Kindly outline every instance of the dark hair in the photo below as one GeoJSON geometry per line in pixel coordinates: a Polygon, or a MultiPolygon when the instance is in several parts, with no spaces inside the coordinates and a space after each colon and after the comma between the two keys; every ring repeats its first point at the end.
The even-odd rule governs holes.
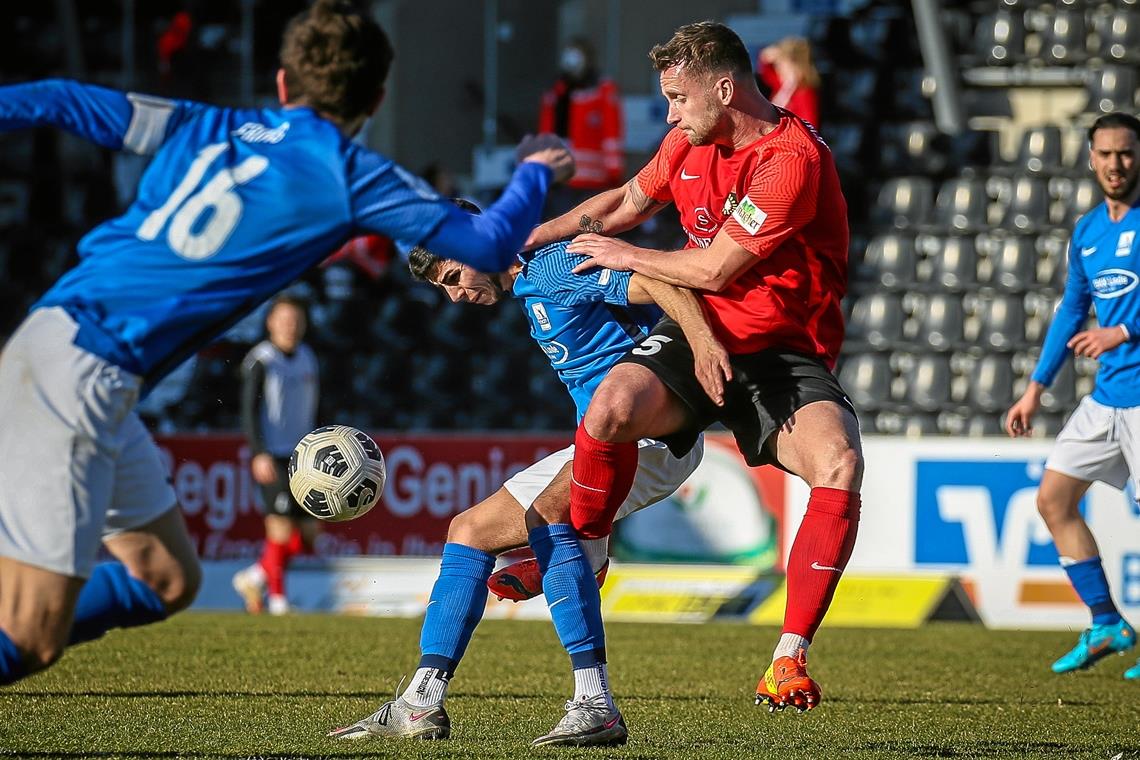
{"type": "MultiPolygon", "coordinates": [[[[430,281],[433,272],[444,259],[421,246],[416,246],[408,253],[408,263],[410,272],[414,280],[424,282],[430,281]]],[[[482,214],[480,207],[474,203],[465,199],[456,197],[451,199],[453,203],[461,209],[475,215],[482,214]]]]}
{"type": "Polygon", "coordinates": [[[307,318],[308,306],[308,302],[304,299],[291,293],[284,292],[279,294],[271,300],[269,308],[266,314],[266,318],[270,314],[280,305],[284,305],[293,307],[297,309],[307,318]]]}
{"type": "Polygon", "coordinates": [[[753,76],[752,62],[746,47],[737,34],[726,25],[712,21],[701,21],[679,27],[668,42],[656,45],[649,51],[649,56],[658,72],[663,72],[675,66],[684,65],[688,71],[699,75],[728,72],[741,76],[753,76]]]}
{"type": "Polygon", "coordinates": [[[1122,112],[1112,112],[1103,115],[1096,119],[1088,131],[1088,140],[1091,145],[1094,135],[1100,129],[1123,128],[1129,129],[1137,139],[1140,139],[1140,120],[1130,114],[1122,112]]]}
{"type": "Polygon", "coordinates": [[[280,57],[291,102],[303,103],[339,122],[348,123],[369,115],[381,93],[394,56],[393,49],[383,29],[368,15],[348,0],[315,0],[312,6],[289,21],[283,36],[280,57]]]}

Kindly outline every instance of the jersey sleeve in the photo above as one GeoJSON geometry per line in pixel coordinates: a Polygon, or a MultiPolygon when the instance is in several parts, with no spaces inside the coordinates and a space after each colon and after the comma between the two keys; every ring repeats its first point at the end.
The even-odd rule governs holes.
{"type": "Polygon", "coordinates": [[[636,175],[636,180],[640,188],[648,197],[661,202],[670,202],[674,200],[670,185],[670,179],[673,174],[673,165],[675,153],[680,141],[688,140],[679,129],[673,129],[666,136],[655,155],[636,175]]]}
{"type": "Polygon", "coordinates": [[[180,126],[211,106],[132,93],[60,79],[49,79],[35,82],[0,87],[0,131],[39,126],[54,126],[110,149],[129,151],[143,155],[153,154],[180,126]]]}
{"type": "Polygon", "coordinates": [[[1078,252],[1081,246],[1075,233],[1070,242],[1068,254],[1069,265],[1064,294],[1047,331],[1040,357],[1031,379],[1045,386],[1050,386],[1069,354],[1068,342],[1082,327],[1087,319],[1092,299],[1088,279],[1078,252]]]}
{"type": "Polygon", "coordinates": [[[628,294],[632,272],[596,268],[581,274],[573,274],[573,267],[585,260],[585,256],[566,252],[566,241],[540,248],[526,264],[526,278],[543,294],[557,303],[567,306],[573,306],[593,302],[602,302],[623,306],[629,305],[628,294]]]}
{"type": "Polygon", "coordinates": [[[725,223],[723,229],[741,247],[760,258],[766,257],[788,238],[795,234],[815,217],[820,179],[820,165],[818,159],[806,151],[791,150],[771,153],[761,161],[754,172],[747,191],[725,223]]]}

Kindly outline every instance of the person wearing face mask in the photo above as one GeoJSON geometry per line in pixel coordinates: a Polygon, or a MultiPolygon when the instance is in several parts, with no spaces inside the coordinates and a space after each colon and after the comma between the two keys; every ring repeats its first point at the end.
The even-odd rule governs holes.
{"type": "Polygon", "coordinates": [[[617,87],[612,81],[599,76],[592,46],[585,39],[575,38],[563,48],[560,60],[560,76],[551,89],[544,93],[540,106],[538,132],[557,134],[569,143],[577,164],[577,171],[568,184],[575,202],[594,192],[619,186],[624,178],[623,133],[621,106],[617,87]]]}

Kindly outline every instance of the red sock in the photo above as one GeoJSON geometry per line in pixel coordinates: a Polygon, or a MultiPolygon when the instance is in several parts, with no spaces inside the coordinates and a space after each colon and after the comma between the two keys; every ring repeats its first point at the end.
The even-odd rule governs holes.
{"type": "Polygon", "coordinates": [[[304,549],[304,542],[302,534],[300,530],[295,528],[291,534],[286,546],[287,550],[286,560],[286,566],[293,557],[302,553],[304,549]]]}
{"type": "Polygon", "coordinates": [[[827,612],[835,590],[851,554],[856,539],[861,501],[858,493],[829,488],[818,487],[811,490],[807,510],[792,546],[787,565],[787,598],[783,632],[796,634],[811,640],[827,612]]]}
{"type": "Polygon", "coordinates": [[[584,425],[580,424],[576,431],[570,506],[572,524],[581,537],[593,539],[610,535],[614,516],[628,495],[638,466],[638,447],[636,441],[619,443],[599,441],[586,432],[584,425]]]}
{"type": "Polygon", "coordinates": [[[284,575],[288,557],[288,543],[271,542],[267,539],[264,545],[263,552],[259,562],[265,574],[268,594],[273,595],[284,595],[284,575]]]}

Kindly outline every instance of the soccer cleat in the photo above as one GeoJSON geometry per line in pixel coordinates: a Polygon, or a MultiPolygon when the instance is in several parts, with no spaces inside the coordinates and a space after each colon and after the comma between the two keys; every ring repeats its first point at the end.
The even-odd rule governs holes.
{"type": "Polygon", "coordinates": [[[819,685],[807,674],[805,654],[801,649],[794,658],[786,656],[779,657],[772,663],[756,687],[755,704],[759,705],[767,703],[770,713],[791,706],[802,712],[812,709],[820,703],[822,694],[819,685]]]}
{"type": "Polygon", "coordinates": [[[1138,660],[1136,664],[1124,672],[1123,677],[1128,680],[1140,680],[1140,660],[1138,660]]]}
{"type": "Polygon", "coordinates": [[[398,738],[432,740],[450,738],[450,720],[442,704],[423,707],[413,706],[401,698],[385,703],[376,713],[349,726],[336,729],[328,733],[328,737],[340,740],[383,739],[394,739],[398,738]]]}
{"type": "Polygon", "coordinates": [[[1075,647],[1052,664],[1052,671],[1056,673],[1064,673],[1089,667],[1104,657],[1117,652],[1124,652],[1136,645],[1136,632],[1123,618],[1118,623],[1106,625],[1094,625],[1082,632],[1075,647]]]}
{"type": "Polygon", "coordinates": [[[551,732],[534,740],[531,746],[613,746],[625,744],[628,738],[628,731],[622,715],[615,709],[610,708],[603,693],[594,697],[569,701],[565,703],[566,714],[551,732]]]}
{"type": "MultiPolygon", "coordinates": [[[[529,558],[509,565],[493,573],[487,580],[488,589],[501,600],[522,601],[537,597],[543,593],[542,578],[536,559],[529,558]]],[[[608,572],[609,559],[602,566],[595,574],[599,589],[603,586],[608,572]]]]}
{"type": "Polygon", "coordinates": [[[286,597],[282,595],[270,595],[268,598],[267,610],[270,615],[277,616],[287,615],[291,612],[291,608],[286,597]]]}
{"type": "Polygon", "coordinates": [[[233,574],[232,585],[235,590],[242,598],[246,611],[251,614],[259,614],[264,611],[264,597],[266,589],[265,573],[259,565],[255,564],[233,574]]]}

